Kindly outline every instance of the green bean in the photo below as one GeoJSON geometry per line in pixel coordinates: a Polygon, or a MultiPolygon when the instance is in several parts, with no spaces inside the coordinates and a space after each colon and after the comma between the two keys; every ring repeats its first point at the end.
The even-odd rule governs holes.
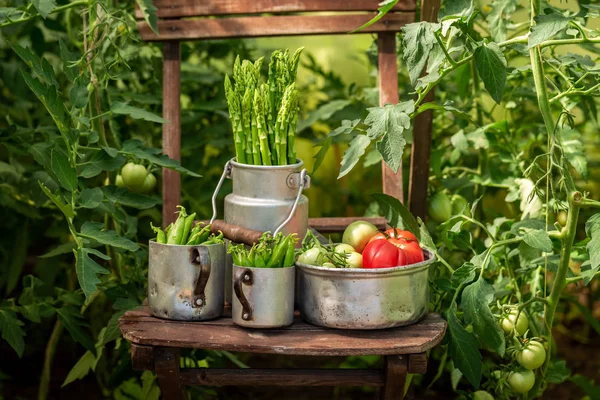
{"type": "Polygon", "coordinates": [[[180,209],[179,215],[170,232],[167,238],[167,244],[181,244],[181,239],[183,235],[185,227],[185,222],[187,215],[184,206],[178,206],[180,209]]]}
{"type": "Polygon", "coordinates": [[[186,217],[184,223],[184,227],[182,235],[178,244],[182,244],[182,245],[186,244],[187,240],[190,235],[192,224],[193,226],[194,218],[196,217],[196,213],[192,213],[192,214],[186,217]]]}
{"type": "Polygon", "coordinates": [[[150,224],[152,229],[157,235],[155,241],[157,243],[165,244],[166,242],[165,232],[160,228],[159,227],[155,227],[152,223],[150,224]]]}

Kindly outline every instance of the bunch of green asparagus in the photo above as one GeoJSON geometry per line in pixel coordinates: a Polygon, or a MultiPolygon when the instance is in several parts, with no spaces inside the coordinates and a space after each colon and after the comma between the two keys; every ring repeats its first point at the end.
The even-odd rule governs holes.
{"type": "Polygon", "coordinates": [[[228,74],[225,78],[225,92],[232,126],[237,162],[256,165],[286,165],[296,163],[295,137],[298,114],[298,92],[295,86],[295,80],[302,48],[297,49],[291,57],[288,49],[283,51],[277,50],[272,53],[268,73],[268,82],[260,83],[260,73],[264,60],[263,56],[253,63],[247,59],[240,63],[239,55],[235,61],[233,71],[233,84],[228,74]]]}

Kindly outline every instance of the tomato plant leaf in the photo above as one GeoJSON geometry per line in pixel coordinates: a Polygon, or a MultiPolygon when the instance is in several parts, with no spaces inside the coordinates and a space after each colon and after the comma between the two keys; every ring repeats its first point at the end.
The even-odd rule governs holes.
{"type": "Polygon", "coordinates": [[[130,192],[126,189],[111,185],[112,186],[103,187],[102,189],[107,198],[114,204],[118,204],[139,209],[148,209],[153,207],[158,204],[161,204],[162,200],[157,197],[153,197],[141,194],[130,192]]]}
{"type": "Polygon", "coordinates": [[[39,258],[48,258],[55,257],[55,256],[69,253],[70,254],[77,246],[76,242],[72,241],[73,242],[69,242],[61,244],[56,247],[48,252],[40,256],[37,257],[39,258]]]}
{"type": "Polygon", "coordinates": [[[411,231],[420,241],[420,229],[418,224],[414,217],[410,212],[397,198],[381,193],[376,193],[372,195],[378,203],[380,212],[381,212],[391,226],[411,231]]]}
{"type": "Polygon", "coordinates": [[[453,272],[451,279],[451,283],[453,287],[458,288],[459,286],[468,284],[475,279],[477,267],[471,262],[466,262],[453,272]]]}
{"type": "Polygon", "coordinates": [[[77,188],[77,174],[75,169],[71,167],[68,156],[56,148],[51,151],[51,165],[52,171],[61,186],[71,192],[75,191],[77,188]]]}
{"type": "Polygon", "coordinates": [[[315,159],[313,168],[312,173],[313,175],[321,165],[324,160],[331,145],[332,141],[331,137],[328,137],[313,146],[314,147],[320,146],[319,152],[312,157],[315,159]]]}
{"type": "Polygon", "coordinates": [[[589,253],[591,266],[589,272],[588,270],[587,278],[584,283],[588,284],[592,277],[594,273],[600,269],[600,213],[597,213],[588,219],[585,225],[585,230],[590,240],[586,246],[589,253]]]}
{"type": "Polygon", "coordinates": [[[493,7],[486,17],[491,36],[497,42],[506,40],[507,34],[507,26],[510,21],[510,17],[517,7],[519,5],[518,0],[494,0],[491,5],[493,7]]]}
{"type": "Polygon", "coordinates": [[[420,217],[417,217],[417,222],[419,226],[419,235],[415,235],[417,236],[422,247],[428,248],[434,251],[436,247],[430,233],[427,228],[426,224],[422,221],[420,217]]]}
{"type": "Polygon", "coordinates": [[[400,134],[406,129],[410,128],[411,123],[409,115],[414,112],[414,101],[411,100],[396,104],[387,104],[381,107],[373,107],[367,108],[368,113],[364,123],[369,126],[367,130],[367,134],[370,139],[378,139],[394,131],[400,134]]]}
{"type": "Polygon", "coordinates": [[[104,151],[96,151],[80,170],[78,175],[84,178],[92,178],[98,175],[104,171],[113,171],[122,167],[126,163],[126,158],[122,155],[118,154],[114,157],[112,151],[107,151],[111,148],[105,148],[104,151]]]}
{"type": "Polygon", "coordinates": [[[26,222],[14,235],[9,259],[5,261],[4,266],[5,269],[4,274],[6,288],[6,295],[10,294],[17,285],[23,269],[27,256],[27,251],[29,243],[28,238],[28,223],[26,222]]]}
{"type": "Polygon", "coordinates": [[[25,345],[24,340],[25,333],[21,327],[25,324],[19,320],[14,312],[8,309],[0,309],[0,332],[2,333],[2,337],[15,351],[19,357],[22,357],[25,345]]]}
{"type": "Polygon", "coordinates": [[[88,102],[88,90],[86,86],[82,85],[76,85],[71,88],[69,95],[69,99],[72,105],[77,108],[81,109],[85,108],[88,102]]]}
{"type": "Polygon", "coordinates": [[[427,62],[433,47],[438,45],[434,33],[434,28],[437,29],[438,24],[434,24],[427,22],[419,22],[405,25],[402,29],[403,35],[403,58],[407,65],[411,85],[414,86],[419,78],[427,62]]]}
{"type": "Polygon", "coordinates": [[[569,379],[574,383],[586,394],[588,399],[596,399],[600,398],[600,386],[596,385],[594,381],[582,375],[577,374],[569,379]]]}
{"type": "Polygon", "coordinates": [[[366,135],[359,134],[350,142],[349,146],[344,153],[341,163],[341,166],[338,178],[339,179],[348,174],[354,167],[365,152],[371,141],[366,135]]]}
{"type": "Polygon", "coordinates": [[[160,123],[164,123],[168,122],[168,121],[157,115],[140,108],[132,106],[122,102],[117,101],[113,103],[111,107],[111,111],[116,114],[127,115],[135,119],[140,119],[152,122],[160,123]]]}
{"type": "Polygon", "coordinates": [[[57,88],[59,87],[54,71],[47,59],[39,57],[31,48],[25,47],[16,44],[11,46],[15,52],[33,71],[42,81],[57,88]]]}
{"type": "Polygon", "coordinates": [[[56,4],[55,0],[32,0],[31,2],[36,9],[43,18],[47,18],[50,13],[56,8],[56,4]]]}
{"type": "Polygon", "coordinates": [[[135,156],[136,157],[151,162],[152,164],[177,171],[193,177],[200,177],[202,176],[183,167],[182,167],[179,161],[169,158],[167,155],[163,154],[161,149],[149,148],[144,146],[143,142],[134,138],[133,140],[129,140],[124,143],[122,148],[121,153],[135,156]]]}
{"type": "Polygon", "coordinates": [[[568,26],[570,19],[558,13],[550,13],[552,14],[540,15],[535,18],[536,24],[531,27],[531,31],[528,40],[528,44],[529,48],[537,46],[546,40],[550,38],[568,26]]]}
{"type": "Polygon", "coordinates": [[[382,140],[376,143],[376,148],[381,155],[386,164],[391,168],[394,173],[397,173],[401,165],[403,151],[406,144],[406,140],[402,134],[396,130],[391,130],[382,139],[382,140]]]}
{"type": "Polygon", "coordinates": [[[87,299],[93,293],[97,290],[97,284],[101,282],[97,276],[99,274],[108,274],[109,271],[97,263],[91,258],[90,259],[89,254],[93,254],[101,258],[106,259],[107,256],[95,250],[87,248],[79,248],[76,253],[76,270],[79,283],[87,299]]]}
{"type": "Polygon", "coordinates": [[[64,387],[73,381],[81,379],[85,377],[91,370],[95,370],[98,361],[95,356],[92,352],[88,350],[84,354],[72,368],[69,372],[66,378],[61,387],[64,387]]]}
{"type": "Polygon", "coordinates": [[[69,128],[66,119],[64,105],[59,98],[56,88],[53,86],[47,86],[43,84],[36,78],[32,77],[27,73],[21,69],[21,72],[23,78],[28,86],[44,106],[50,114],[57,127],[63,136],[69,135],[69,128]]]}
{"type": "Polygon", "coordinates": [[[141,399],[154,400],[159,400],[160,394],[160,390],[159,386],[155,382],[156,378],[152,371],[144,371],[141,378],[142,382],[142,391],[140,397],[141,399]]]}
{"type": "Polygon", "coordinates": [[[73,339],[87,349],[95,354],[95,347],[91,337],[84,329],[85,323],[78,310],[72,306],[64,306],[56,310],[58,318],[70,334],[73,339]]]}
{"type": "Polygon", "coordinates": [[[447,17],[467,17],[471,16],[474,11],[474,5],[473,0],[454,0],[452,1],[446,1],[442,2],[442,5],[438,14],[438,17],[441,19],[447,17]]]}
{"type": "Polygon", "coordinates": [[[546,376],[549,383],[558,384],[565,382],[569,378],[571,374],[571,370],[566,366],[566,361],[562,360],[557,360],[551,362],[548,367],[547,376],[546,376]]]}
{"type": "Polygon", "coordinates": [[[352,100],[342,99],[337,99],[326,103],[321,106],[315,110],[311,111],[306,119],[302,121],[298,124],[297,132],[300,132],[308,128],[318,121],[327,121],[337,112],[352,104],[352,100]]]}
{"type": "Polygon", "coordinates": [[[448,330],[450,338],[448,350],[455,367],[460,370],[471,384],[476,388],[480,385],[482,374],[482,366],[481,355],[478,349],[479,345],[478,341],[474,334],[466,330],[461,324],[456,315],[456,304],[452,303],[446,314],[446,318],[448,323],[448,330]]]}
{"type": "Polygon", "coordinates": [[[493,301],[495,289],[483,279],[479,279],[462,290],[461,305],[465,313],[464,314],[465,321],[473,326],[473,331],[480,339],[486,347],[495,351],[503,357],[505,350],[505,341],[504,334],[492,313],[489,307],[489,303],[493,301]]]}
{"type": "Polygon", "coordinates": [[[62,61],[63,65],[63,71],[69,80],[73,82],[79,75],[78,67],[72,64],[80,58],[76,53],[70,51],[66,43],[61,39],[59,39],[59,43],[60,57],[62,61]]]}
{"type": "Polygon", "coordinates": [[[378,21],[386,14],[397,4],[399,0],[384,0],[378,4],[378,14],[373,18],[358,28],[357,28],[349,33],[355,33],[368,27],[378,21]]]}
{"type": "Polygon", "coordinates": [[[552,251],[552,243],[549,237],[547,232],[544,230],[539,230],[529,229],[524,232],[523,239],[525,243],[534,248],[539,249],[543,251],[548,252],[552,251]]]}
{"type": "Polygon", "coordinates": [[[136,2],[142,12],[144,19],[149,26],[156,35],[158,35],[157,17],[156,13],[157,9],[154,5],[152,0],[136,0],[136,2]]]}
{"type": "Polygon", "coordinates": [[[66,204],[61,198],[59,194],[53,194],[41,181],[37,181],[42,190],[46,195],[61,211],[68,218],[74,218],[74,212],[71,204],[66,204]]]}
{"type": "Polygon", "coordinates": [[[506,82],[507,74],[506,68],[508,64],[503,53],[496,43],[488,43],[477,48],[474,53],[475,64],[479,75],[483,82],[486,89],[498,105],[501,101],[506,82]]]}
{"type": "MultiPolygon", "coordinates": [[[[135,251],[139,249],[138,245],[130,240],[123,237],[119,236],[117,232],[113,230],[104,230],[104,224],[98,222],[86,221],[82,226],[80,232],[80,236],[90,239],[96,240],[97,242],[117,248],[131,251],[135,251]]],[[[88,248],[86,251],[91,252],[88,248]]]]}
{"type": "Polygon", "coordinates": [[[92,209],[97,207],[102,201],[104,197],[104,193],[100,187],[96,187],[94,188],[88,188],[83,190],[80,195],[80,199],[81,207],[86,208],[92,209]]]}

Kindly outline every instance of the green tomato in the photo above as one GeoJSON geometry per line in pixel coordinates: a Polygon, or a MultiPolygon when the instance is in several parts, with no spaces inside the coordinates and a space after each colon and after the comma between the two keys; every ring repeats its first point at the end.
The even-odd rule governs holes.
{"type": "Polygon", "coordinates": [[[567,212],[563,210],[561,210],[557,215],[557,221],[562,227],[566,226],[567,220],[567,212]]]}
{"type": "Polygon", "coordinates": [[[337,253],[343,254],[347,254],[355,252],[355,249],[351,246],[347,244],[343,243],[336,245],[334,251],[337,253]]]}
{"type": "Polygon", "coordinates": [[[329,262],[326,262],[321,266],[331,268],[336,268],[336,267],[333,263],[329,262]]]}
{"type": "Polygon", "coordinates": [[[432,196],[429,200],[428,209],[428,214],[430,218],[436,222],[441,223],[446,221],[451,218],[452,214],[452,206],[451,202],[446,193],[442,192],[438,192],[432,196]]]}
{"type": "Polygon", "coordinates": [[[309,265],[321,265],[322,259],[322,253],[320,247],[314,247],[309,249],[304,252],[298,257],[298,262],[309,265]]]}
{"type": "Polygon", "coordinates": [[[147,174],[146,168],[142,165],[129,162],[122,168],[121,173],[123,180],[123,182],[127,188],[135,192],[140,192],[142,191],[147,174]]]}
{"type": "Polygon", "coordinates": [[[527,343],[522,351],[517,352],[516,359],[519,364],[529,370],[532,370],[538,368],[543,365],[546,359],[546,351],[544,347],[539,341],[532,340],[527,343]]]}
{"type": "Polygon", "coordinates": [[[119,173],[116,177],[115,183],[117,187],[122,188],[126,187],[125,186],[122,176],[119,173]]]}
{"type": "Polygon", "coordinates": [[[506,317],[502,319],[501,324],[503,331],[507,334],[511,334],[515,326],[515,320],[516,322],[516,330],[518,335],[522,335],[527,331],[529,323],[528,319],[525,313],[521,312],[517,321],[518,310],[513,310],[506,317]]]}
{"type": "Polygon", "coordinates": [[[530,370],[522,370],[524,371],[512,372],[509,374],[507,380],[513,392],[521,394],[529,392],[533,388],[535,381],[535,374],[530,370]]]}
{"type": "Polygon", "coordinates": [[[462,214],[469,215],[470,211],[468,207],[468,202],[463,196],[456,194],[451,197],[451,201],[452,207],[451,207],[453,216],[454,215],[462,214]]]}
{"type": "Polygon", "coordinates": [[[348,265],[351,268],[362,268],[362,256],[360,253],[356,252],[352,252],[346,255],[347,259],[348,265]]]}
{"type": "Polygon", "coordinates": [[[479,390],[473,393],[473,400],[494,400],[494,398],[489,392],[481,390],[479,390]]]}
{"type": "Polygon", "coordinates": [[[343,234],[342,242],[349,245],[353,247],[355,251],[361,253],[369,241],[374,235],[378,233],[377,227],[371,223],[364,221],[356,221],[347,226],[343,234]]]}
{"type": "Polygon", "coordinates": [[[156,185],[157,181],[156,177],[151,173],[148,173],[144,181],[142,188],[142,193],[151,193],[154,189],[156,185]]]}

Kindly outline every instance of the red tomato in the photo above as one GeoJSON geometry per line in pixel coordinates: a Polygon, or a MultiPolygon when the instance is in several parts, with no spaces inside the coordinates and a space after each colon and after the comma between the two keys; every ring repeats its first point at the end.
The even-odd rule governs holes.
{"type": "Polygon", "coordinates": [[[408,240],[390,238],[388,240],[389,242],[403,250],[406,256],[406,264],[408,265],[413,264],[424,261],[424,254],[417,241],[406,241],[408,240]]]}
{"type": "Polygon", "coordinates": [[[388,268],[406,265],[406,255],[402,249],[385,240],[375,240],[368,243],[362,253],[363,259],[363,268],[388,268]]]}
{"type": "Polygon", "coordinates": [[[398,229],[400,228],[390,228],[385,231],[385,233],[388,237],[398,239],[403,239],[407,241],[411,241],[418,242],[417,238],[414,234],[409,231],[403,230],[398,229]]]}

